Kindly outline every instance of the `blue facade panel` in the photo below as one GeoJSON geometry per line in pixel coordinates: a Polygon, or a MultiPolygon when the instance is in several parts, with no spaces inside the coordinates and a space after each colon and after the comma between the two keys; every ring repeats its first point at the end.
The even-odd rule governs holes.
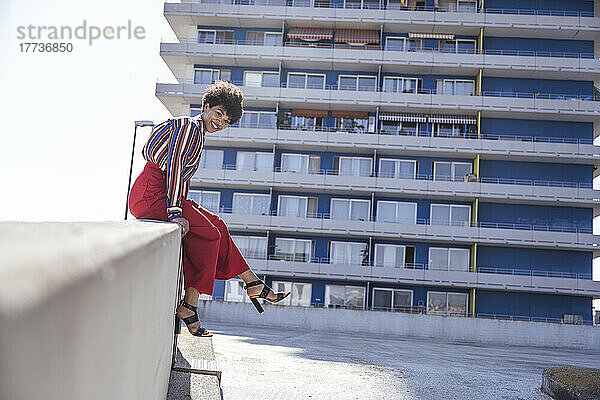
{"type": "Polygon", "coordinates": [[[554,121],[532,120],[511,119],[489,118],[482,118],[481,127],[482,134],[515,137],[543,137],[566,138],[593,140],[593,124],[588,122],[554,121]]]}
{"type": "Polygon", "coordinates": [[[562,11],[581,12],[594,13],[594,1],[574,0],[565,1],[561,0],[485,0],[485,9],[490,11],[503,9],[514,10],[523,10],[556,11],[562,11]]]}
{"type": "Polygon", "coordinates": [[[546,249],[508,248],[502,247],[478,246],[477,253],[477,268],[497,268],[511,270],[550,272],[572,274],[581,274],[580,278],[587,278],[591,279],[592,273],[592,252],[546,249]]]}
{"type": "Polygon", "coordinates": [[[523,181],[523,185],[537,180],[540,185],[547,181],[556,182],[560,182],[587,185],[591,188],[593,176],[593,165],[548,163],[524,162],[515,162],[483,159],[480,163],[480,176],[484,178],[499,178],[508,180],[513,179],[523,181]]]}
{"type": "Polygon", "coordinates": [[[561,320],[565,314],[571,314],[583,316],[584,321],[590,322],[592,318],[592,299],[584,297],[526,293],[477,290],[475,306],[477,314],[502,316],[523,317],[537,319],[549,319],[557,322],[561,320]]]}
{"type": "Polygon", "coordinates": [[[488,37],[487,35],[484,39],[484,50],[516,50],[524,52],[540,52],[542,57],[544,52],[553,53],[566,53],[573,54],[575,53],[594,54],[594,41],[570,40],[549,39],[529,38],[501,37],[488,37]]]}
{"type": "Polygon", "coordinates": [[[482,80],[482,85],[484,96],[488,91],[490,95],[495,92],[504,95],[510,93],[523,93],[530,94],[534,97],[544,98],[544,96],[552,95],[573,96],[585,98],[590,97],[589,102],[593,93],[593,82],[589,81],[575,81],[553,80],[529,79],[507,78],[485,77],[482,80]]]}
{"type": "Polygon", "coordinates": [[[520,229],[529,229],[533,226],[543,229],[547,227],[559,230],[563,228],[568,232],[578,229],[591,233],[593,210],[586,208],[558,207],[516,204],[493,203],[480,202],[479,207],[479,223],[489,223],[513,225],[522,225],[515,228],[520,229]]]}

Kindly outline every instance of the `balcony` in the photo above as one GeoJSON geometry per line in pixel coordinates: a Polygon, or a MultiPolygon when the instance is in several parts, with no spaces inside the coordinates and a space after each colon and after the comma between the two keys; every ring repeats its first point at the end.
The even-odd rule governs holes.
{"type": "Polygon", "coordinates": [[[479,153],[483,159],[540,162],[589,164],[596,164],[600,159],[600,146],[593,145],[592,139],[581,139],[554,137],[482,134],[480,139],[464,137],[433,137],[428,133],[419,136],[350,133],[333,128],[329,129],[325,128],[316,131],[298,130],[283,126],[278,129],[268,129],[250,126],[241,128],[231,127],[217,134],[206,136],[206,146],[227,147],[252,147],[272,150],[274,144],[281,150],[311,151],[354,152],[371,155],[375,149],[378,155],[430,156],[433,151],[438,157],[457,158],[474,158],[479,153]]]}
{"type": "Polygon", "coordinates": [[[286,21],[292,25],[301,26],[317,22],[329,24],[343,22],[349,24],[359,23],[377,29],[383,23],[387,31],[398,32],[419,31],[441,33],[451,32],[457,35],[474,36],[479,35],[479,29],[483,26],[489,36],[509,36],[585,40],[593,40],[600,29],[600,18],[594,18],[593,13],[564,11],[521,10],[509,9],[486,9],[484,13],[468,12],[460,12],[430,7],[415,9],[387,9],[377,1],[351,2],[347,1],[338,5],[325,1],[298,0],[286,1],[277,0],[253,1],[225,1],[203,0],[181,3],[166,3],[163,13],[180,38],[187,36],[184,25],[229,26],[243,26],[281,27],[281,21],[286,21]]]}
{"type": "Polygon", "coordinates": [[[429,269],[427,265],[385,266],[337,264],[331,264],[329,259],[312,258],[311,262],[299,262],[280,260],[272,255],[270,257],[254,258],[247,259],[255,273],[274,276],[312,279],[330,279],[361,282],[369,281],[374,283],[439,286],[446,288],[472,288],[488,290],[504,290],[518,292],[563,294],[600,297],[600,282],[591,280],[591,276],[585,275],[555,273],[543,271],[529,271],[510,269],[480,268],[477,272],[461,271],[448,271],[429,269]]]}
{"type": "Polygon", "coordinates": [[[510,50],[484,50],[484,54],[442,52],[436,49],[425,49],[414,51],[387,51],[368,49],[337,48],[332,45],[319,47],[290,45],[280,46],[265,46],[243,40],[220,44],[199,43],[195,40],[178,43],[161,43],[160,54],[181,82],[183,75],[175,69],[184,64],[195,64],[255,66],[277,68],[282,60],[288,69],[306,69],[348,71],[365,71],[376,72],[380,64],[386,73],[423,74],[458,74],[464,76],[476,76],[480,68],[485,70],[485,76],[510,76],[514,78],[543,79],[560,79],[587,80],[600,79],[600,61],[594,59],[593,54],[510,50]]]}
{"type": "Polygon", "coordinates": [[[219,214],[231,230],[260,232],[269,231],[301,234],[317,236],[379,238],[397,239],[435,243],[443,243],[495,245],[522,247],[549,248],[591,251],[597,250],[600,243],[600,236],[593,236],[591,229],[518,224],[502,224],[481,222],[472,226],[466,225],[462,226],[434,225],[427,219],[417,219],[416,224],[381,222],[373,220],[363,221],[330,219],[328,214],[316,214],[313,218],[287,217],[275,215],[258,215],[236,214],[227,209],[222,209],[219,214]]]}
{"type": "MultiPolygon", "coordinates": [[[[485,117],[526,119],[541,118],[548,120],[560,120],[594,122],[600,113],[600,102],[590,95],[580,96],[553,94],[538,95],[527,93],[501,92],[484,92],[482,96],[460,96],[446,95],[424,90],[419,93],[393,93],[380,91],[375,88],[365,88],[365,90],[344,90],[335,85],[329,85],[322,89],[307,89],[287,88],[283,84],[279,87],[258,87],[244,86],[239,82],[233,82],[240,85],[244,93],[245,106],[254,107],[267,107],[274,108],[278,102],[282,108],[305,108],[308,103],[310,108],[372,110],[379,106],[388,111],[417,113],[462,114],[472,114],[481,110],[485,117]]],[[[156,95],[173,114],[179,114],[182,104],[200,103],[206,85],[189,82],[183,83],[156,83],[156,95]]]]}
{"type": "Polygon", "coordinates": [[[280,167],[274,171],[237,171],[234,166],[228,166],[223,170],[207,169],[199,169],[190,184],[206,187],[241,188],[264,188],[275,187],[279,190],[285,190],[314,193],[348,194],[350,190],[354,194],[368,196],[372,194],[393,195],[411,198],[423,198],[470,201],[478,198],[487,201],[559,206],[582,207],[592,207],[600,205],[600,191],[593,190],[591,185],[563,182],[520,180],[516,179],[480,178],[473,182],[453,181],[452,177],[442,180],[436,180],[430,175],[419,175],[405,179],[374,176],[370,177],[340,176],[338,171],[322,170],[312,174],[281,171],[280,167]]]}

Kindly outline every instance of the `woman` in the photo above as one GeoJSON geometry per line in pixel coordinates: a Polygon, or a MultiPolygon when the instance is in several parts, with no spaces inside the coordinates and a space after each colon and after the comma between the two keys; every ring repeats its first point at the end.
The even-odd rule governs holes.
{"type": "Polygon", "coordinates": [[[246,284],[245,289],[258,310],[263,311],[256,298],[263,298],[274,303],[281,301],[291,293],[275,293],[252,271],[232,239],[226,226],[220,218],[187,198],[190,180],[197,170],[206,132],[215,133],[238,121],[243,113],[243,94],[237,86],[225,81],[218,81],[206,88],[202,101],[202,113],[195,118],[185,117],[173,118],[155,126],[143,150],[143,156],[148,163],[133,185],[129,199],[129,209],[136,218],[170,221],[181,225],[183,240],[183,263],[185,295],[176,311],[177,317],[183,320],[192,334],[196,336],[212,336],[199,322],[196,309],[200,293],[212,294],[215,279],[228,280],[238,275],[246,284]]]}

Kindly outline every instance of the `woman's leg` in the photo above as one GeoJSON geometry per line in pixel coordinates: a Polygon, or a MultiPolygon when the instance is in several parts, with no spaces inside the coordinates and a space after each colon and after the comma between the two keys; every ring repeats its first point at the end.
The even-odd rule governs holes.
{"type": "MultiPolygon", "coordinates": [[[[233,241],[225,224],[221,218],[193,202],[194,201],[190,201],[196,209],[206,217],[219,231],[221,238],[216,273],[216,279],[227,280],[237,276],[247,284],[254,281],[260,280],[256,274],[252,270],[233,241]]],[[[259,295],[264,287],[261,284],[247,289],[247,295],[252,296],[259,295]]],[[[272,289],[267,296],[268,301],[277,299],[277,295],[272,289]]]]}
{"type": "Polygon", "coordinates": [[[198,205],[194,201],[189,201],[195,209],[208,219],[213,226],[217,228],[220,236],[217,264],[214,279],[227,280],[239,275],[250,269],[248,264],[233,240],[223,220],[218,216],[198,205]]]}

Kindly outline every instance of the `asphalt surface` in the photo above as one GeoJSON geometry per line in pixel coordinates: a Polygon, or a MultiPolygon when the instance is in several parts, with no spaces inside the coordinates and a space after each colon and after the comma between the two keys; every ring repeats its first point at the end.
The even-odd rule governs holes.
{"type": "Polygon", "coordinates": [[[244,326],[238,326],[223,322],[203,321],[204,325],[214,334],[213,343],[216,360],[220,362],[223,373],[221,385],[223,400],[238,400],[247,398],[293,400],[399,399],[551,399],[540,392],[541,374],[545,367],[564,364],[600,368],[600,352],[528,347],[482,345],[469,343],[453,343],[430,339],[411,338],[356,335],[244,326]]]}

